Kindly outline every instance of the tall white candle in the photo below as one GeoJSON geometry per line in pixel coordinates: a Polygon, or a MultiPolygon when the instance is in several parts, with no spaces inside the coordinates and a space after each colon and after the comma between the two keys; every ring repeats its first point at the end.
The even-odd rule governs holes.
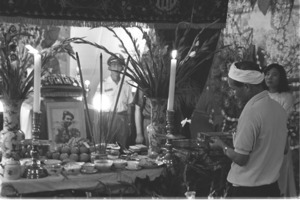
{"type": "Polygon", "coordinates": [[[40,96],[41,78],[41,55],[37,49],[35,49],[30,45],[25,45],[25,47],[30,51],[28,52],[34,55],[34,86],[33,93],[34,91],[33,104],[33,112],[40,112],[40,96]]]}
{"type": "Polygon", "coordinates": [[[34,97],[33,102],[33,112],[40,112],[40,97],[41,79],[41,55],[37,53],[34,53],[34,88],[33,92],[34,97]]]}
{"type": "Polygon", "coordinates": [[[177,51],[175,50],[172,51],[172,56],[170,69],[170,73],[169,88],[168,99],[167,110],[172,111],[174,110],[174,103],[175,89],[175,85],[176,69],[177,61],[176,57],[177,55],[177,51]]]}

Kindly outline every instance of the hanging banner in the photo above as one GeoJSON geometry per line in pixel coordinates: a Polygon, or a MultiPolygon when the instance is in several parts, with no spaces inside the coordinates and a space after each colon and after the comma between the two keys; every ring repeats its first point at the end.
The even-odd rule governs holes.
{"type": "Polygon", "coordinates": [[[90,26],[88,27],[98,26],[104,23],[111,23],[110,25],[126,22],[131,23],[176,24],[180,22],[191,22],[195,24],[208,24],[217,20],[219,24],[225,24],[226,18],[228,0],[57,0],[53,1],[45,0],[34,1],[26,0],[0,0],[0,21],[36,23],[43,23],[57,25],[90,26]]]}

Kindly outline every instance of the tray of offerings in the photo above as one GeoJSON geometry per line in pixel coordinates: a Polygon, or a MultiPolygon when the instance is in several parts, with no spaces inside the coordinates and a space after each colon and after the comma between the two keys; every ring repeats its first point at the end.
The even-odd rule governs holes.
{"type": "Polygon", "coordinates": [[[228,139],[232,139],[232,133],[228,132],[201,132],[197,133],[197,140],[199,140],[201,142],[209,142],[212,137],[218,137],[222,139],[223,141],[223,139],[227,140],[228,139]]]}

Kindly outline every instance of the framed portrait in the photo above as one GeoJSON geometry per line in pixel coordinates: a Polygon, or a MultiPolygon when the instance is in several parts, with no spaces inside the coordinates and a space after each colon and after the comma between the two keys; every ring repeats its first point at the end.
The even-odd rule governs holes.
{"type": "Polygon", "coordinates": [[[56,143],[68,143],[71,138],[86,138],[86,129],[84,109],[83,102],[47,102],[46,105],[47,120],[48,134],[48,139],[53,141],[56,143]]]}

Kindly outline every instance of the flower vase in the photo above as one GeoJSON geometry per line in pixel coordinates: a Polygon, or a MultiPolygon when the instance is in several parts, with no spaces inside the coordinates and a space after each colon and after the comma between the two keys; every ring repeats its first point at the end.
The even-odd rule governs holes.
{"type": "Polygon", "coordinates": [[[3,109],[3,129],[0,133],[0,141],[2,156],[2,162],[5,162],[5,160],[12,157],[17,160],[20,158],[21,142],[21,141],[25,139],[25,135],[20,129],[20,114],[21,106],[24,100],[20,100],[2,99],[3,109]]]}
{"type": "Polygon", "coordinates": [[[153,99],[147,98],[146,101],[146,107],[148,106],[149,107],[150,105],[151,119],[150,123],[147,127],[147,132],[148,136],[149,146],[148,154],[151,155],[157,155],[160,153],[162,145],[164,144],[160,136],[165,135],[166,135],[166,116],[167,100],[165,99],[153,99]]]}

